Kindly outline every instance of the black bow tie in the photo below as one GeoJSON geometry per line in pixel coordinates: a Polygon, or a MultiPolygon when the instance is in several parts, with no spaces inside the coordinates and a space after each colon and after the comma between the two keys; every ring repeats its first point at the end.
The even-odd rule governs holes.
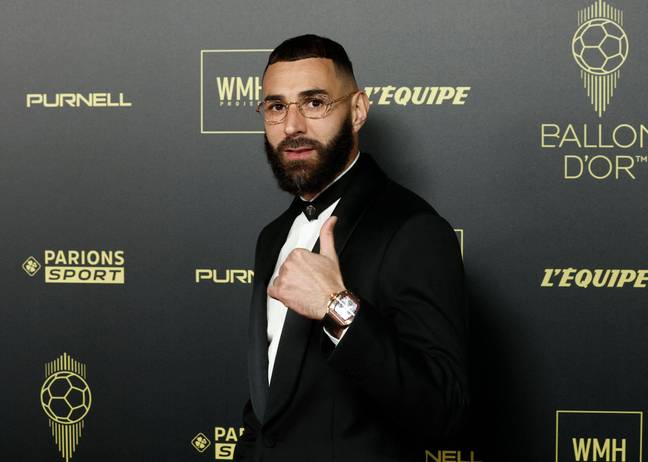
{"type": "Polygon", "coordinates": [[[303,212],[308,220],[312,221],[317,219],[321,213],[329,207],[342,196],[343,192],[352,181],[354,174],[357,170],[357,166],[359,159],[354,166],[335,182],[331,184],[312,201],[307,201],[303,200],[299,197],[295,197],[291,206],[291,210],[297,215],[303,212]]]}

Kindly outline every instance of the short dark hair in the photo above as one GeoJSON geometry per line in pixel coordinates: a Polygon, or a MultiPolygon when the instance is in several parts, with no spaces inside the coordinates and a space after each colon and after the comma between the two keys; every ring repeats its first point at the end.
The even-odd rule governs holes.
{"type": "Polygon", "coordinates": [[[332,60],[335,66],[336,71],[346,77],[350,78],[354,86],[357,86],[353,70],[352,64],[344,48],[338,43],[328,38],[319,36],[312,34],[307,34],[288,39],[283,42],[273,50],[269,57],[268,62],[264,70],[264,76],[268,67],[274,63],[288,61],[295,61],[310,58],[327,58],[332,60]]]}

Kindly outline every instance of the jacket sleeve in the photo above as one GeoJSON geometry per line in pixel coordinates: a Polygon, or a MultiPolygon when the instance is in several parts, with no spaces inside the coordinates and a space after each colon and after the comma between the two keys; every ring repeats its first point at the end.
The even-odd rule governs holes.
{"type": "Polygon", "coordinates": [[[455,230],[442,218],[431,211],[414,214],[392,236],[383,256],[378,275],[378,294],[373,305],[360,294],[361,304],[357,315],[344,336],[329,357],[329,364],[356,384],[397,422],[403,425],[424,422],[426,427],[437,435],[449,436],[458,425],[468,402],[466,360],[467,313],[465,303],[463,265],[455,230]]]}
{"type": "Polygon", "coordinates": [[[257,430],[260,426],[252,407],[250,399],[248,399],[243,408],[243,425],[244,429],[243,434],[238,440],[236,446],[233,460],[237,462],[253,462],[253,455],[257,434],[257,430]]]}
{"type": "MultiPolygon", "coordinates": [[[[256,442],[258,430],[261,426],[252,407],[251,399],[248,399],[243,408],[243,435],[238,439],[233,460],[237,462],[253,462],[254,458],[254,449],[256,442]]],[[[261,246],[262,238],[267,227],[259,233],[255,248],[255,256],[254,273],[258,274],[259,263],[258,259],[260,254],[259,250],[261,246]]]]}

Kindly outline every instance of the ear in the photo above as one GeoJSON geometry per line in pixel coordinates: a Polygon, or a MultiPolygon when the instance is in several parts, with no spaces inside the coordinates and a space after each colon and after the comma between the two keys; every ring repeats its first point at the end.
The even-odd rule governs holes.
{"type": "Polygon", "coordinates": [[[366,121],[368,116],[369,104],[368,97],[364,91],[361,91],[352,97],[351,103],[351,115],[353,130],[356,134],[362,127],[366,121]]]}

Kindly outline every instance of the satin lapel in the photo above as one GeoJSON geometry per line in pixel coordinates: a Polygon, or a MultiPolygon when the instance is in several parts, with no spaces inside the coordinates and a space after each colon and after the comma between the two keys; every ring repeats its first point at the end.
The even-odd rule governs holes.
{"type": "MultiPolygon", "coordinates": [[[[338,219],[334,228],[334,237],[335,247],[338,257],[342,257],[344,249],[353,231],[360,220],[365,209],[376,197],[379,190],[387,178],[368,153],[363,153],[358,161],[358,170],[355,174],[353,181],[346,189],[342,198],[332,213],[338,219]]],[[[319,238],[313,248],[313,252],[319,252],[319,238]]]]}
{"type": "Polygon", "coordinates": [[[315,322],[298,314],[292,310],[288,309],[284,323],[274,366],[268,404],[263,423],[267,422],[280,412],[288,402],[299,374],[311,331],[315,322]]]}
{"type": "MultiPolygon", "coordinates": [[[[289,309],[285,320],[274,366],[268,405],[263,422],[267,422],[280,413],[289,402],[293,394],[301,371],[303,359],[312,329],[317,328],[318,323],[302,316],[289,309]]],[[[386,178],[382,172],[368,154],[363,153],[358,163],[353,182],[348,186],[333,213],[338,219],[334,232],[335,249],[340,257],[347,242],[367,206],[373,199],[386,178]]],[[[319,252],[319,238],[313,248],[313,252],[319,252]]]]}
{"type": "Polygon", "coordinates": [[[267,287],[268,281],[271,276],[279,254],[294,220],[294,215],[286,211],[271,224],[262,237],[257,250],[255,272],[250,310],[249,331],[248,372],[251,402],[255,413],[259,421],[263,422],[269,394],[268,375],[267,308],[267,287]]]}

